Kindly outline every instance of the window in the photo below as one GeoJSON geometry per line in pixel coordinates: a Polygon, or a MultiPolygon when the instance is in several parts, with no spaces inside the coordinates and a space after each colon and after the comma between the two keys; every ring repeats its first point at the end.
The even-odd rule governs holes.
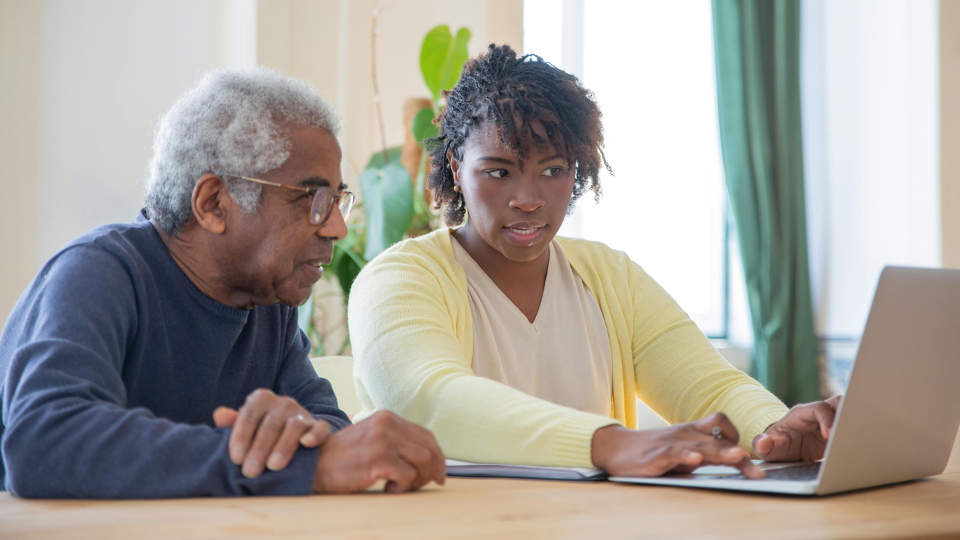
{"type": "MultiPolygon", "coordinates": [[[[604,115],[606,154],[615,176],[602,175],[603,196],[598,206],[587,194],[561,228],[560,234],[600,241],[629,255],[671,294],[707,336],[726,339],[730,333],[730,290],[743,296],[742,276],[739,255],[730,241],[733,227],[729,225],[718,134],[710,1],[695,2],[547,0],[524,0],[524,53],[534,53],[580,77],[586,87],[593,91],[604,115]]],[[[732,310],[747,327],[745,300],[742,309],[732,310]]]]}

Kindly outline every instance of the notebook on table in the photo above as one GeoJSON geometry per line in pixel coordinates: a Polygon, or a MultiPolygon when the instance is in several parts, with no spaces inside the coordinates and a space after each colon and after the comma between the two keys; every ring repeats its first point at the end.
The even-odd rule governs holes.
{"type": "Polygon", "coordinates": [[[446,459],[447,475],[453,477],[534,479],[574,481],[593,481],[604,480],[608,477],[604,471],[596,469],[548,467],[517,465],[495,464],[475,463],[446,459]]]}

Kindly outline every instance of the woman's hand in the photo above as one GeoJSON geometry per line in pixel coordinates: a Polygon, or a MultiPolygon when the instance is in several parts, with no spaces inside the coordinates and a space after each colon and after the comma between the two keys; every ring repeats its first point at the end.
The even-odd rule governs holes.
{"type": "Polygon", "coordinates": [[[608,426],[595,431],[592,441],[592,460],[595,466],[604,470],[612,476],[659,476],[669,472],[688,473],[703,465],[728,465],[740,469],[747,478],[764,478],[764,473],[750,461],[749,453],[739,447],[739,433],[724,413],[716,413],[698,421],[654,430],[636,431],[617,426],[608,426]],[[722,438],[716,438],[713,434],[714,427],[719,427],[722,438]]]}
{"type": "Polygon", "coordinates": [[[756,436],[752,442],[755,455],[766,461],[816,461],[822,458],[833,427],[834,419],[841,401],[841,395],[828,400],[794,406],[781,420],[767,428],[766,432],[756,436]]]}
{"type": "Polygon", "coordinates": [[[258,477],[266,468],[278,472],[286,467],[299,447],[315,447],[325,442],[330,433],[329,424],[316,419],[293,398],[277,395],[268,389],[260,388],[248,395],[243,406],[238,411],[225,407],[220,407],[214,411],[214,422],[217,427],[232,427],[228,448],[230,458],[236,465],[242,465],[242,474],[249,478],[258,477]]]}

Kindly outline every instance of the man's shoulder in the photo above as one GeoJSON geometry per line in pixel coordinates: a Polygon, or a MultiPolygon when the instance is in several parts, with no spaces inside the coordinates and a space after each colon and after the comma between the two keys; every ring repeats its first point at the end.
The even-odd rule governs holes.
{"type": "Polygon", "coordinates": [[[151,259],[156,258],[157,243],[163,244],[149,222],[144,220],[131,223],[119,223],[100,226],[70,241],[56,252],[43,266],[28,290],[52,286],[61,289],[96,287],[100,293],[107,293],[118,288],[128,288],[135,274],[149,273],[155,265],[151,259]]]}

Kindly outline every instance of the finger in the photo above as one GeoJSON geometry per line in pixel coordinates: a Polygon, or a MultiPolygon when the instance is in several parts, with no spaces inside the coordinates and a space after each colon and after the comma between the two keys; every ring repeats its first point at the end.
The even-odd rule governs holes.
{"type": "Polygon", "coordinates": [[[831,432],[835,416],[835,410],[829,405],[825,403],[817,405],[814,409],[814,415],[818,422],[821,435],[824,441],[828,440],[831,432]]]}
{"type": "Polygon", "coordinates": [[[426,448],[408,441],[402,441],[398,444],[397,451],[397,455],[412,466],[416,472],[416,478],[411,489],[418,489],[437,477],[437,464],[431,452],[426,448]]]}
{"type": "Polygon", "coordinates": [[[409,426],[412,432],[410,437],[415,443],[429,451],[431,458],[434,473],[432,479],[440,485],[445,484],[446,474],[446,470],[445,457],[437,442],[433,433],[419,425],[404,421],[405,424],[409,426]]]}
{"type": "Polygon", "coordinates": [[[681,445],[674,444],[662,448],[654,453],[652,459],[641,465],[637,472],[641,476],[659,476],[669,472],[690,472],[698,467],[703,461],[703,455],[698,452],[682,448],[681,445]]]}
{"type": "Polygon", "coordinates": [[[731,442],[735,445],[739,443],[740,436],[738,431],[732,422],[724,413],[719,412],[710,415],[698,421],[693,423],[697,431],[715,438],[713,431],[715,427],[719,427],[721,437],[731,442]]]}
{"type": "MultiPolygon", "coordinates": [[[[279,438],[285,426],[284,416],[278,411],[273,411],[263,417],[257,429],[253,443],[244,458],[241,472],[248,478],[254,478],[263,472],[267,456],[268,456],[279,438]]],[[[297,440],[302,435],[302,431],[296,435],[297,440]]]]}
{"type": "Polygon", "coordinates": [[[233,429],[229,441],[229,451],[231,459],[235,464],[239,464],[243,463],[258,427],[266,412],[265,408],[257,405],[255,402],[250,404],[246,404],[240,408],[238,416],[233,425],[233,429]]]}
{"type": "Polygon", "coordinates": [[[418,425],[391,414],[382,418],[389,426],[385,431],[388,435],[391,442],[399,448],[402,444],[411,443],[429,452],[430,469],[431,473],[424,482],[424,484],[432,479],[442,486],[445,482],[446,476],[445,458],[432,432],[418,425]]]}
{"type": "Polygon", "coordinates": [[[758,450],[765,450],[765,452],[757,451],[757,456],[766,461],[796,461],[800,459],[800,452],[802,444],[802,437],[795,437],[785,434],[776,433],[772,434],[764,434],[762,443],[755,439],[760,447],[758,450]]]}
{"type": "Polygon", "coordinates": [[[387,480],[384,491],[388,493],[398,493],[410,491],[417,477],[417,472],[408,462],[398,457],[394,454],[393,456],[381,458],[381,461],[373,468],[374,480],[387,480]]]}
{"type": "Polygon", "coordinates": [[[312,416],[309,420],[303,415],[292,416],[287,418],[282,432],[276,441],[266,461],[266,468],[272,471],[278,471],[283,469],[288,465],[294,454],[300,445],[300,440],[315,422],[313,421],[312,416]]]}
{"type": "Polygon", "coordinates": [[[698,441],[694,443],[690,449],[699,453],[703,456],[702,464],[735,465],[740,462],[745,458],[749,459],[749,454],[738,446],[732,444],[728,441],[712,439],[708,441],[698,441]]]}
{"type": "Polygon", "coordinates": [[[772,436],[761,433],[754,438],[752,446],[755,454],[761,459],[767,459],[767,457],[774,448],[774,440],[772,436]]]}
{"type": "Polygon", "coordinates": [[[233,425],[238,416],[238,412],[232,408],[224,407],[218,407],[213,414],[214,423],[217,428],[225,428],[233,425]]]}
{"type": "Polygon", "coordinates": [[[734,465],[737,468],[748,478],[753,479],[761,479],[765,477],[764,471],[762,470],[747,457],[746,457],[738,463],[734,465]]]}
{"type": "Polygon", "coordinates": [[[842,400],[843,395],[838,395],[826,400],[826,403],[829,405],[836,411],[838,410],[842,400]]]}
{"type": "Polygon", "coordinates": [[[300,444],[308,448],[316,447],[326,442],[330,435],[330,427],[328,423],[318,419],[300,439],[300,444]]]}

